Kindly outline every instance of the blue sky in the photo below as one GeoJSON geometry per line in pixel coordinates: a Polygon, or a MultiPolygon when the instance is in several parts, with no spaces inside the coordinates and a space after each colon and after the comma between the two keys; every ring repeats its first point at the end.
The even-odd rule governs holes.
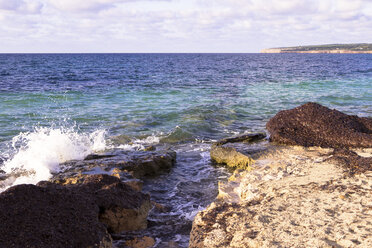
{"type": "Polygon", "coordinates": [[[0,0],[0,52],[259,52],[262,48],[316,44],[372,42],[372,0],[213,0],[76,0],[0,0]]]}

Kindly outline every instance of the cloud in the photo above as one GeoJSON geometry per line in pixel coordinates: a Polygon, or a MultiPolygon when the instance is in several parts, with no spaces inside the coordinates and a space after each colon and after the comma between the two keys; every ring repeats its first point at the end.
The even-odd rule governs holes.
{"type": "Polygon", "coordinates": [[[114,8],[118,5],[132,2],[136,2],[140,1],[140,2],[163,1],[169,1],[167,0],[46,0],[47,2],[46,3],[62,11],[75,12],[85,11],[98,12],[105,9],[114,8]]]}
{"type": "Polygon", "coordinates": [[[269,0],[152,0],[39,0],[0,0],[0,31],[2,35],[0,42],[0,51],[18,51],[22,48],[37,52],[49,51],[76,52],[178,52],[254,52],[266,47],[327,43],[358,42],[372,42],[372,1],[362,0],[283,0],[279,1],[269,0]]]}
{"type": "Polygon", "coordinates": [[[3,10],[16,12],[24,14],[35,14],[40,13],[41,9],[42,9],[43,5],[41,2],[30,0],[0,0],[0,10],[3,10]]]}
{"type": "Polygon", "coordinates": [[[23,3],[23,1],[21,0],[10,0],[12,1],[6,0],[0,0],[0,9],[5,10],[17,10],[23,3]]]}

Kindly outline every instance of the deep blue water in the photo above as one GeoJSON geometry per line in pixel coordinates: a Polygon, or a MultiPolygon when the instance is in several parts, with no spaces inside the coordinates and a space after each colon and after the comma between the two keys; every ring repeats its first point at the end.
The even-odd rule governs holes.
{"type": "Polygon", "coordinates": [[[265,131],[266,121],[280,110],[294,107],[309,101],[313,101],[349,114],[372,117],[372,54],[153,54],[0,54],[0,162],[12,169],[23,166],[28,170],[41,171],[32,181],[49,176],[47,172],[58,170],[58,163],[67,159],[78,158],[90,152],[111,147],[121,147],[125,149],[140,149],[144,145],[152,143],[166,143],[174,147],[179,156],[176,166],[171,173],[146,182],[144,189],[151,193],[153,199],[170,207],[172,213],[165,216],[153,216],[154,220],[166,219],[160,229],[169,234],[171,240],[179,240],[180,247],[187,246],[187,234],[190,222],[178,229],[173,227],[182,219],[190,220],[195,213],[210,203],[216,195],[216,179],[226,177],[226,172],[211,166],[208,155],[209,141],[247,132],[265,131]]]}
{"type": "Polygon", "coordinates": [[[48,126],[68,120],[76,123],[81,129],[91,131],[97,128],[106,128],[111,135],[125,134],[130,136],[149,135],[161,132],[168,133],[178,125],[187,134],[193,138],[210,139],[221,138],[227,132],[241,132],[245,130],[262,130],[267,120],[279,110],[293,107],[308,101],[315,101],[330,107],[365,116],[372,115],[372,56],[368,54],[242,54],[16,54],[12,55],[1,54],[0,62],[0,141],[8,140],[21,131],[30,131],[37,125],[48,126]]]}

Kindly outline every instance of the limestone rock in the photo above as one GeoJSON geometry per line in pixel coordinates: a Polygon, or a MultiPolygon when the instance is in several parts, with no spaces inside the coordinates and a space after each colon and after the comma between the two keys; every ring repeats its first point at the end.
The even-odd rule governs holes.
{"type": "Polygon", "coordinates": [[[255,162],[249,155],[246,151],[249,146],[245,143],[250,143],[264,139],[266,135],[262,133],[256,134],[249,134],[236,137],[223,139],[216,142],[212,145],[210,153],[211,158],[214,162],[227,165],[229,167],[236,169],[251,169],[251,165],[255,162]]]}
{"type": "Polygon", "coordinates": [[[122,182],[118,178],[106,175],[93,175],[85,178],[81,185],[76,186],[81,191],[87,194],[91,194],[99,208],[100,209],[99,220],[107,225],[109,232],[118,233],[124,231],[131,231],[145,229],[147,226],[147,216],[149,211],[152,207],[149,195],[144,194],[133,190],[133,188],[122,182]]]}
{"type": "Polygon", "coordinates": [[[269,140],[274,142],[291,145],[299,145],[307,147],[316,146],[333,148],[354,147],[372,147],[372,118],[362,118],[345,114],[336,110],[332,110],[319,104],[310,102],[293,109],[281,111],[268,121],[266,126],[271,135],[269,140]]]}
{"type": "Polygon", "coordinates": [[[176,153],[170,150],[156,151],[141,151],[131,152],[120,150],[115,150],[106,154],[96,155],[91,155],[86,157],[85,160],[71,161],[66,162],[60,165],[63,173],[55,174],[51,181],[57,180],[61,182],[66,178],[79,176],[80,174],[92,171],[92,175],[98,172],[110,174],[110,171],[124,180],[127,179],[131,179],[134,177],[139,178],[147,176],[154,176],[170,170],[175,163],[176,157],[176,153]]]}
{"type": "Polygon", "coordinates": [[[236,149],[232,147],[228,147],[218,146],[213,145],[211,149],[210,154],[212,161],[213,161],[220,164],[225,164],[230,167],[236,169],[249,169],[250,167],[254,162],[254,160],[248,156],[242,153],[237,151],[236,149]]]}
{"type": "Polygon", "coordinates": [[[263,139],[267,136],[266,135],[265,133],[252,133],[254,134],[249,134],[241,135],[236,137],[228,138],[223,139],[216,142],[214,144],[218,146],[223,145],[229,143],[238,143],[236,142],[243,143],[250,143],[262,140],[263,139]]]}
{"type": "Polygon", "coordinates": [[[344,149],[335,149],[332,154],[332,156],[329,160],[337,162],[343,166],[348,174],[352,175],[365,172],[368,171],[372,171],[372,157],[363,157],[359,155],[355,152],[350,150],[344,149]]]}
{"type": "Polygon", "coordinates": [[[74,190],[61,186],[43,187],[32,185],[20,185],[9,188],[0,195],[0,247],[36,247],[40,248],[61,247],[112,247],[111,238],[106,229],[103,223],[98,221],[99,208],[89,196],[80,194],[74,190]]]}
{"type": "Polygon", "coordinates": [[[235,192],[240,196],[240,200],[229,202],[220,199],[211,204],[207,209],[198,213],[194,219],[190,239],[190,248],[206,247],[210,248],[273,247],[355,247],[366,248],[372,247],[372,237],[370,233],[372,229],[372,204],[372,171],[368,170],[350,177],[345,176],[343,169],[335,162],[339,160],[331,157],[340,156],[341,162],[345,158],[362,165],[372,157],[372,149],[358,149],[354,152],[348,151],[337,151],[330,155],[331,149],[325,149],[314,147],[308,148],[296,146],[294,147],[280,147],[277,151],[266,155],[257,161],[255,170],[250,172],[244,171],[234,175],[235,192]],[[289,167],[293,170],[301,173],[283,173],[283,168],[289,167]]]}
{"type": "Polygon", "coordinates": [[[36,185],[18,185],[10,188],[0,194],[0,238],[0,247],[112,247],[111,237],[108,232],[120,232],[126,230],[136,230],[146,228],[148,211],[152,208],[149,196],[135,191],[127,185],[121,182],[118,178],[106,175],[92,175],[83,178],[79,183],[64,186],[45,181],[40,182],[36,185]]]}
{"type": "Polygon", "coordinates": [[[143,237],[137,237],[132,240],[129,240],[125,242],[125,244],[127,247],[134,248],[149,248],[154,246],[155,244],[155,240],[151,237],[145,236],[143,237]]]}

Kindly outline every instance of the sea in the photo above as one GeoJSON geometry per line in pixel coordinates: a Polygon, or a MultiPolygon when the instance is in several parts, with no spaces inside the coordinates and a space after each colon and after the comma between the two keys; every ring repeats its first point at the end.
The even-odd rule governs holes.
{"type": "Polygon", "coordinates": [[[214,165],[210,160],[209,152],[212,141],[248,133],[266,132],[265,123],[280,110],[289,109],[311,101],[349,114],[367,117],[372,117],[372,54],[0,54],[0,172],[4,174],[21,169],[25,172],[12,180],[0,183],[0,191],[17,184],[28,183],[35,184],[39,181],[46,180],[59,171],[59,164],[69,160],[82,159],[88,154],[105,151],[116,148],[131,151],[140,150],[149,145],[166,145],[177,152],[177,162],[172,170],[157,177],[144,179],[144,192],[150,193],[152,200],[164,205],[168,210],[164,213],[150,213],[148,230],[141,232],[156,239],[156,247],[171,241],[179,247],[187,247],[192,221],[197,212],[207,207],[216,198],[218,182],[226,180],[231,173],[223,167],[214,165]]]}

